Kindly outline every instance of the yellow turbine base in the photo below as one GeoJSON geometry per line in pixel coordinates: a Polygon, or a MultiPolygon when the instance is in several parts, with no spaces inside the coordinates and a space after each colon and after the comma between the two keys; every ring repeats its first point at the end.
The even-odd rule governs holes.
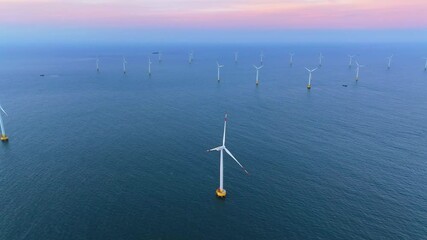
{"type": "Polygon", "coordinates": [[[1,141],[8,141],[8,137],[6,135],[2,135],[0,138],[1,141]]]}
{"type": "Polygon", "coordinates": [[[216,188],[216,193],[217,197],[221,198],[225,198],[226,196],[226,190],[222,189],[222,190],[218,188],[217,190],[216,188]]]}
{"type": "Polygon", "coordinates": [[[307,86],[307,89],[311,89],[311,85],[309,83],[307,86]]]}

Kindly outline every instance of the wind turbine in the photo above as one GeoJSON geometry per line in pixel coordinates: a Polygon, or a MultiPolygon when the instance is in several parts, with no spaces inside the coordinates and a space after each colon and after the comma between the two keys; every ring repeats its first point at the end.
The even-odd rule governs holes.
{"type": "Polygon", "coordinates": [[[391,67],[391,64],[393,56],[392,54],[391,56],[387,58],[388,60],[387,70],[388,69],[392,68],[391,67]]]}
{"type": "MultiPolygon", "coordinates": [[[[7,136],[5,133],[3,122],[3,120],[1,115],[2,115],[0,112],[0,119],[1,135],[0,140],[4,142],[8,141],[8,137],[7,136]]],[[[0,109],[7,117],[8,115],[4,109],[0,106],[0,109]]]]}
{"type": "Polygon", "coordinates": [[[220,65],[217,61],[217,69],[218,83],[220,80],[220,70],[223,66],[224,68],[224,65],[220,65]]]}
{"type": "Polygon", "coordinates": [[[99,58],[97,58],[96,61],[96,69],[98,73],[100,71],[99,66],[99,58]]]}
{"type": "Polygon", "coordinates": [[[307,89],[311,89],[311,82],[312,76],[312,72],[316,71],[318,68],[313,69],[311,70],[306,67],[305,69],[309,72],[309,80],[307,85],[307,89]]]}
{"type": "Polygon", "coordinates": [[[263,51],[261,51],[260,56],[260,64],[263,65],[263,59],[264,55],[263,51]]]}
{"type": "Polygon", "coordinates": [[[258,67],[254,65],[253,65],[256,70],[256,84],[258,87],[259,83],[259,70],[264,66],[262,65],[258,67]]]}
{"type": "Polygon", "coordinates": [[[319,67],[322,67],[322,59],[324,58],[322,54],[323,53],[320,53],[319,58],[319,67]]]}
{"type": "Polygon", "coordinates": [[[234,62],[237,63],[238,59],[238,52],[235,52],[234,55],[234,62]]]}
{"type": "Polygon", "coordinates": [[[218,189],[216,189],[216,193],[217,197],[224,198],[226,197],[226,191],[223,187],[223,160],[224,150],[249,176],[249,174],[247,171],[225,146],[226,127],[227,121],[227,114],[225,114],[224,125],[223,141],[221,146],[208,150],[207,149],[208,152],[213,151],[219,151],[220,153],[220,185],[218,189]]]}
{"type": "Polygon", "coordinates": [[[123,71],[125,75],[126,73],[126,66],[127,62],[124,56],[123,58],[123,71]]]}
{"type": "Polygon", "coordinates": [[[423,59],[425,59],[426,60],[425,64],[424,71],[427,71],[427,61],[427,57],[423,59]]]}
{"type": "Polygon", "coordinates": [[[356,70],[356,79],[354,80],[358,81],[359,79],[359,71],[361,67],[364,67],[364,65],[360,65],[356,60],[357,69],[356,70]]]}
{"type": "Polygon", "coordinates": [[[292,68],[293,64],[293,59],[294,53],[290,53],[289,56],[290,54],[290,65],[292,68]]]}
{"type": "Polygon", "coordinates": [[[193,52],[192,50],[189,54],[188,63],[191,64],[193,60],[193,52]]]}
{"type": "Polygon", "coordinates": [[[352,66],[352,61],[355,56],[356,55],[348,55],[349,59],[349,63],[348,67],[351,68],[352,66]]]}
{"type": "Polygon", "coordinates": [[[148,59],[148,73],[151,78],[151,66],[152,62],[150,56],[148,59]]]}
{"type": "Polygon", "coordinates": [[[162,52],[159,52],[158,57],[158,62],[161,63],[162,61],[162,52]]]}

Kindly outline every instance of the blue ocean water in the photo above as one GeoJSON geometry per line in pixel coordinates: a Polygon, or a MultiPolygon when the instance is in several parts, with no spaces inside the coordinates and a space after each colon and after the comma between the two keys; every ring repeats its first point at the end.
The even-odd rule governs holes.
{"type": "Polygon", "coordinates": [[[242,45],[207,45],[173,44],[169,45],[61,45],[38,47],[2,47],[0,62],[0,103],[10,116],[3,116],[10,142],[0,144],[0,239],[374,239],[427,239],[427,73],[423,71],[427,45],[392,44],[242,45]],[[225,178],[226,200],[217,199],[214,194],[219,182],[219,154],[205,151],[221,144],[224,113],[228,113],[227,146],[251,174],[247,176],[229,157],[225,158],[225,178]],[[324,54],[323,66],[313,73],[312,90],[306,90],[308,74],[304,67],[315,68],[320,51],[324,54]],[[357,60],[366,67],[361,69],[359,82],[355,81],[355,67],[349,69],[347,54],[357,54],[357,60]],[[157,63],[154,54],[151,79],[147,74],[147,59],[152,51],[162,51],[163,63],[157,63]],[[260,85],[256,88],[254,63],[258,65],[260,51],[264,51],[264,67],[260,72],[260,85]],[[216,60],[224,65],[221,82],[217,82],[216,60]],[[395,56],[390,70],[386,70],[387,58],[391,53],[395,56]],[[128,60],[126,76],[122,72],[122,55],[128,60]],[[295,52],[294,65],[289,67],[288,52],[295,52]],[[191,66],[187,61],[188,54],[193,49],[195,58],[191,66]],[[101,73],[95,71],[95,59],[99,55],[101,73]],[[239,62],[234,64],[234,51],[239,51],[239,62]]]}

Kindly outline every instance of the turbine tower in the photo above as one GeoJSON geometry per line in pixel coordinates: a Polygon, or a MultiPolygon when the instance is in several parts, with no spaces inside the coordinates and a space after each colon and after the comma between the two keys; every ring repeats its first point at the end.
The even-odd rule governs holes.
{"type": "Polygon", "coordinates": [[[158,57],[158,62],[161,63],[162,61],[162,52],[159,52],[158,57]]]}
{"type": "Polygon", "coordinates": [[[311,89],[311,85],[312,73],[313,72],[317,70],[317,68],[311,70],[306,67],[305,69],[309,72],[309,78],[307,86],[307,89],[311,89]]]}
{"type": "Polygon", "coordinates": [[[97,58],[96,61],[96,69],[98,73],[100,71],[99,66],[99,58],[97,58]]]}
{"type": "Polygon", "coordinates": [[[263,51],[261,51],[260,56],[260,64],[263,65],[263,59],[264,55],[263,51]]]}
{"type": "Polygon", "coordinates": [[[262,65],[258,67],[254,65],[253,65],[256,70],[256,84],[258,87],[259,83],[259,70],[264,66],[262,65]]]}
{"type": "MultiPolygon", "coordinates": [[[[8,138],[5,132],[4,126],[3,124],[3,120],[1,115],[2,115],[0,111],[0,119],[1,135],[0,140],[4,142],[8,141],[8,138]]],[[[7,117],[8,115],[4,109],[0,106],[0,109],[7,117]]]]}
{"type": "Polygon", "coordinates": [[[391,68],[391,64],[393,57],[393,55],[392,55],[386,59],[388,59],[388,62],[387,69],[390,69],[391,68]]]}
{"type": "Polygon", "coordinates": [[[123,71],[125,75],[126,73],[126,66],[127,62],[124,56],[123,58],[123,71]]]}
{"type": "Polygon", "coordinates": [[[151,66],[152,62],[150,56],[148,59],[148,73],[151,78],[151,66]]]}
{"type": "Polygon", "coordinates": [[[359,71],[361,67],[364,67],[364,65],[360,65],[356,60],[357,69],[356,70],[356,76],[355,80],[358,81],[359,79],[359,71]]]}
{"type": "Polygon", "coordinates": [[[193,60],[193,56],[194,54],[192,50],[189,54],[188,61],[189,64],[191,64],[193,60]]]}
{"type": "Polygon", "coordinates": [[[352,61],[355,56],[356,55],[348,55],[349,59],[349,63],[348,67],[351,68],[352,66],[352,61]]]}
{"type": "Polygon", "coordinates": [[[216,189],[216,193],[217,197],[224,198],[226,197],[226,191],[223,186],[223,160],[224,150],[249,176],[249,174],[247,171],[225,146],[226,127],[227,121],[227,114],[225,114],[224,126],[223,141],[221,146],[208,150],[207,149],[208,152],[213,151],[219,151],[220,153],[220,184],[218,189],[216,189]]]}
{"type": "Polygon", "coordinates": [[[322,67],[322,59],[324,58],[322,54],[323,53],[320,53],[319,58],[319,67],[322,67]]]}
{"type": "Polygon", "coordinates": [[[238,52],[235,52],[234,55],[234,62],[237,63],[238,61],[238,52]]]}
{"type": "Polygon", "coordinates": [[[223,66],[224,68],[224,65],[220,65],[217,61],[217,78],[219,83],[220,79],[220,70],[223,66]]]}
{"type": "Polygon", "coordinates": [[[293,59],[294,53],[290,53],[289,56],[290,54],[290,61],[289,64],[290,62],[290,67],[294,66],[293,65],[293,59]]]}
{"type": "Polygon", "coordinates": [[[427,71],[427,57],[423,59],[425,59],[426,60],[424,68],[424,71],[427,71]]]}

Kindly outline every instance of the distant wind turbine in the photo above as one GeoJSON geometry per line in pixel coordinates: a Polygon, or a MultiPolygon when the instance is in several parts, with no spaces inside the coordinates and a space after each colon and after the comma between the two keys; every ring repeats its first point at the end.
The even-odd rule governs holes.
{"type": "Polygon", "coordinates": [[[322,59],[325,57],[321,54],[323,53],[320,53],[319,58],[319,67],[322,67],[322,59]]]}
{"type": "Polygon", "coordinates": [[[189,64],[191,64],[193,60],[194,54],[192,50],[189,54],[189,56],[188,60],[189,64]]]}
{"type": "Polygon", "coordinates": [[[352,61],[355,56],[356,55],[348,55],[349,59],[349,63],[348,67],[351,68],[352,66],[352,61]]]}
{"type": "Polygon", "coordinates": [[[311,82],[312,76],[312,72],[316,71],[318,68],[315,68],[311,70],[306,67],[305,69],[309,72],[309,77],[307,87],[307,89],[311,89],[311,82]]]}
{"type": "Polygon", "coordinates": [[[151,78],[151,66],[152,62],[150,56],[148,59],[148,73],[151,78]]]}
{"type": "Polygon", "coordinates": [[[258,87],[259,83],[259,70],[264,67],[262,66],[264,65],[262,65],[258,67],[254,65],[253,66],[256,70],[256,84],[258,87]]]}
{"type": "Polygon", "coordinates": [[[356,60],[357,69],[356,70],[356,81],[360,80],[359,79],[359,71],[361,67],[364,67],[364,65],[360,65],[356,60]]]}
{"type": "Polygon", "coordinates": [[[235,52],[234,55],[234,62],[237,63],[238,61],[238,52],[235,52]]]}
{"type": "Polygon", "coordinates": [[[208,152],[213,151],[219,151],[220,153],[220,185],[218,189],[216,189],[216,193],[217,197],[224,198],[226,197],[226,191],[223,186],[223,168],[224,170],[223,163],[223,159],[224,151],[244,170],[246,174],[250,175],[249,174],[248,172],[242,165],[225,146],[226,131],[227,119],[227,114],[225,114],[224,124],[224,128],[222,145],[218,147],[207,150],[208,152]]]}
{"type": "Polygon", "coordinates": [[[386,59],[388,59],[388,62],[387,69],[390,69],[391,68],[391,64],[393,57],[393,55],[392,55],[386,59]]]}
{"type": "Polygon", "coordinates": [[[425,59],[426,60],[424,68],[424,71],[427,71],[427,57],[423,59],[425,59]]]}
{"type": "Polygon", "coordinates": [[[162,61],[162,52],[159,52],[158,55],[158,62],[161,63],[162,61]]]}
{"type": "Polygon", "coordinates": [[[260,56],[260,64],[263,65],[263,59],[264,55],[263,51],[261,51],[260,56]]]}
{"type": "Polygon", "coordinates": [[[96,69],[98,73],[100,71],[99,66],[99,58],[97,58],[96,61],[96,69]]]}
{"type": "Polygon", "coordinates": [[[224,65],[220,65],[217,61],[217,78],[219,83],[220,79],[220,70],[223,66],[224,68],[224,65]]]}
{"type": "MultiPolygon", "coordinates": [[[[0,119],[1,135],[0,140],[4,142],[8,141],[8,138],[5,132],[4,126],[3,123],[2,115],[0,112],[0,119]]],[[[7,117],[8,115],[4,109],[0,106],[0,109],[7,117]]]]}
{"type": "Polygon", "coordinates": [[[290,54],[290,65],[292,68],[293,64],[293,59],[294,53],[290,53],[289,56],[290,54]]]}
{"type": "Polygon", "coordinates": [[[125,75],[126,73],[126,66],[127,62],[124,56],[123,58],[123,71],[125,75]]]}

